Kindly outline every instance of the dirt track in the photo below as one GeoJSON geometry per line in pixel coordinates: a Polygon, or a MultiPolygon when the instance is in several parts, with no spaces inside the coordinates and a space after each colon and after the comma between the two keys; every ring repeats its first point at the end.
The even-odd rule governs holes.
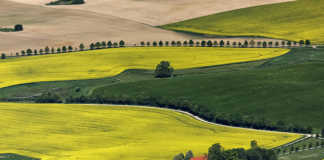
{"type": "Polygon", "coordinates": [[[195,39],[200,38],[195,36],[163,30],[152,26],[190,18],[202,15],[248,6],[267,3],[275,3],[289,0],[231,0],[220,2],[220,0],[88,0],[87,5],[73,6],[59,6],[51,7],[42,5],[51,0],[14,0],[15,2],[7,0],[0,0],[0,26],[12,26],[15,24],[24,24],[25,31],[10,33],[0,32],[0,53],[14,54],[22,49],[32,48],[37,49],[47,46],[54,47],[60,47],[64,45],[69,45],[78,46],[80,42],[87,43],[95,41],[106,41],[110,40],[115,41],[124,40],[132,44],[142,41],[165,40],[174,40],[195,39]]]}

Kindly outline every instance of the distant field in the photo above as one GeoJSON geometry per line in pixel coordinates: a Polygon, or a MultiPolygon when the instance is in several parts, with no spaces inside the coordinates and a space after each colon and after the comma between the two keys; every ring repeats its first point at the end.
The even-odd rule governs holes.
{"type": "Polygon", "coordinates": [[[251,49],[229,48],[200,48],[180,47],[178,48],[165,47],[161,48],[132,48],[110,49],[61,54],[14,58],[0,61],[0,76],[2,77],[0,81],[0,87],[4,87],[13,85],[33,82],[48,81],[68,80],[89,79],[106,77],[116,75],[127,69],[143,69],[154,70],[155,66],[162,60],[170,61],[172,66],[176,69],[181,69],[216,65],[240,62],[252,61],[270,58],[282,55],[288,52],[288,49],[251,49]]]}
{"type": "Polygon", "coordinates": [[[261,36],[298,41],[302,39],[309,39],[316,43],[324,43],[324,30],[322,29],[324,26],[324,14],[323,10],[324,2],[323,0],[298,0],[298,1],[254,7],[227,12],[203,17],[185,21],[163,26],[163,28],[179,31],[184,31],[204,34],[226,36],[261,36]]]}
{"type": "Polygon", "coordinates": [[[0,151],[3,153],[15,153],[42,159],[43,160],[86,160],[91,159],[95,160],[110,159],[137,160],[164,160],[171,159],[175,154],[192,149],[194,153],[199,154],[205,153],[210,145],[216,143],[221,143],[225,148],[240,147],[249,147],[250,140],[257,140],[262,147],[271,148],[289,142],[301,136],[294,134],[268,132],[234,128],[212,125],[198,121],[186,115],[176,112],[153,108],[124,107],[96,105],[77,105],[55,104],[30,104],[8,103],[0,103],[0,127],[5,129],[0,132],[1,143],[0,144],[0,151]]]}

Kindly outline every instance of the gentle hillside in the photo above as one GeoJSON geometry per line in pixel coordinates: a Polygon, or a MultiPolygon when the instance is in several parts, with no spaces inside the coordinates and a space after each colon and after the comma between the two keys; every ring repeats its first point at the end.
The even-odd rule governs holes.
{"type": "Polygon", "coordinates": [[[143,69],[154,70],[156,65],[161,61],[164,60],[170,61],[172,65],[175,69],[181,69],[216,65],[240,62],[252,61],[270,58],[282,55],[288,52],[288,49],[268,49],[214,48],[201,48],[181,47],[171,48],[173,47],[151,48],[124,48],[99,50],[60,54],[14,58],[2,60],[0,64],[0,75],[2,78],[0,81],[0,87],[4,87],[12,85],[34,82],[47,81],[70,80],[89,79],[106,77],[116,75],[127,69],[143,69]]]}
{"type": "Polygon", "coordinates": [[[198,155],[206,152],[209,146],[215,143],[221,143],[225,148],[240,147],[248,148],[251,140],[257,140],[259,145],[263,147],[270,148],[292,141],[302,136],[294,134],[280,133],[241,129],[212,125],[196,120],[189,116],[176,112],[153,108],[125,107],[95,105],[35,104],[1,103],[0,106],[1,115],[0,120],[0,127],[5,129],[0,132],[1,143],[0,148],[1,152],[6,153],[15,153],[23,155],[41,158],[43,160],[100,160],[105,159],[142,160],[146,159],[163,160],[173,159],[171,158],[180,152],[184,152],[190,149],[198,155]]]}
{"type": "Polygon", "coordinates": [[[228,67],[224,66],[228,70],[214,68],[199,74],[184,75],[170,79],[152,80],[116,84],[96,89],[93,94],[99,96],[103,96],[112,99],[117,96],[134,100],[134,97],[150,97],[163,101],[175,102],[180,100],[197,104],[204,108],[208,109],[212,112],[221,113],[225,113],[229,116],[239,113],[243,115],[249,115],[256,119],[266,118],[271,123],[276,123],[280,120],[284,121],[286,125],[293,124],[304,126],[311,126],[317,128],[321,128],[324,120],[323,113],[323,98],[324,92],[323,87],[324,71],[323,54],[323,49],[296,49],[289,54],[274,59],[250,68],[244,64],[237,67],[229,65],[228,67]]]}
{"type": "Polygon", "coordinates": [[[185,21],[163,26],[163,28],[179,31],[183,31],[203,34],[223,36],[259,36],[270,37],[295,41],[298,41],[302,39],[309,39],[316,43],[324,43],[324,30],[322,29],[324,26],[324,14],[323,10],[324,2],[323,0],[299,0],[297,1],[247,8],[208,16],[185,21]]]}

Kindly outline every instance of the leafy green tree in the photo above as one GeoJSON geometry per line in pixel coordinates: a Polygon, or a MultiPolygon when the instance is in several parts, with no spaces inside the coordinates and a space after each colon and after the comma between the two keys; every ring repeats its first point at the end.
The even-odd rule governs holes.
{"type": "Polygon", "coordinates": [[[159,42],[159,46],[162,47],[163,47],[163,41],[160,40],[159,42]]]}
{"type": "Polygon", "coordinates": [[[44,52],[43,48],[42,50],[41,48],[39,51],[40,54],[43,54],[44,52]]]}
{"type": "Polygon", "coordinates": [[[96,42],[95,45],[96,50],[97,49],[101,49],[101,43],[100,42],[96,42]]]}
{"type": "Polygon", "coordinates": [[[216,41],[215,40],[213,44],[215,48],[216,47],[218,46],[218,42],[216,41]]]}
{"type": "Polygon", "coordinates": [[[34,49],[34,55],[37,55],[38,53],[37,49],[34,49]]]}
{"type": "Polygon", "coordinates": [[[275,43],[276,48],[277,47],[279,47],[279,42],[277,40],[275,43]]]}
{"type": "Polygon", "coordinates": [[[145,44],[149,47],[151,44],[152,43],[148,42],[145,44]]]}
{"type": "Polygon", "coordinates": [[[192,160],[190,159],[194,157],[194,156],[193,152],[190,150],[186,153],[186,154],[184,158],[184,160],[192,160]]]}
{"type": "Polygon", "coordinates": [[[257,141],[256,140],[252,140],[250,143],[250,147],[253,149],[257,148],[258,146],[257,141]]]}
{"type": "Polygon", "coordinates": [[[251,40],[249,43],[252,48],[254,48],[255,44],[256,44],[254,40],[251,40]]]}
{"type": "Polygon", "coordinates": [[[31,56],[33,52],[31,49],[27,49],[27,51],[26,51],[28,56],[31,56]]]}
{"type": "Polygon", "coordinates": [[[96,44],[92,43],[90,45],[90,50],[94,50],[95,49],[95,45],[96,44]]]}
{"type": "Polygon", "coordinates": [[[1,54],[1,59],[6,59],[6,54],[4,53],[1,54]]]}
{"type": "Polygon", "coordinates": [[[267,42],[265,40],[262,45],[264,47],[262,48],[267,48],[267,42]]]}
{"type": "Polygon", "coordinates": [[[72,46],[68,46],[68,51],[71,52],[73,51],[73,47],[72,46]]]}
{"type": "Polygon", "coordinates": [[[23,31],[23,25],[21,24],[17,24],[14,26],[14,30],[17,31],[23,31]]]}
{"type": "Polygon", "coordinates": [[[48,46],[46,46],[45,49],[45,54],[49,54],[50,50],[48,46]]]}
{"type": "Polygon", "coordinates": [[[245,40],[244,43],[244,47],[248,47],[248,43],[249,44],[247,40],[245,40]]]}
{"type": "Polygon", "coordinates": [[[153,47],[156,47],[157,46],[157,42],[155,41],[153,41],[153,47]]]}
{"type": "Polygon", "coordinates": [[[206,42],[207,41],[203,40],[201,42],[201,47],[205,47],[206,46],[206,42]]]}
{"type": "Polygon", "coordinates": [[[184,41],[183,44],[184,47],[187,47],[188,46],[188,42],[186,41],[184,41]]]}
{"type": "Polygon", "coordinates": [[[55,50],[52,46],[51,51],[51,53],[54,54],[55,52],[55,50]]]}
{"type": "Polygon", "coordinates": [[[118,48],[118,43],[116,42],[114,42],[113,45],[114,48],[118,48]]]}
{"type": "Polygon", "coordinates": [[[258,41],[257,44],[258,47],[261,47],[262,43],[261,41],[258,41]]]}
{"type": "Polygon", "coordinates": [[[20,56],[18,51],[17,53],[16,51],[16,55],[17,57],[20,56]]]}
{"type": "Polygon", "coordinates": [[[226,44],[227,47],[230,47],[230,41],[227,41],[226,44]]]}
{"type": "Polygon", "coordinates": [[[196,47],[199,47],[200,46],[200,42],[198,41],[196,41],[196,47]]]}
{"type": "Polygon", "coordinates": [[[192,47],[194,46],[194,41],[193,40],[189,40],[189,46],[192,47]]]}
{"type": "Polygon", "coordinates": [[[119,47],[125,47],[125,41],[121,40],[119,43],[119,47]]]}
{"type": "Polygon", "coordinates": [[[62,52],[65,53],[67,52],[67,47],[65,46],[62,47],[62,52]]]}
{"type": "Polygon", "coordinates": [[[184,160],[184,155],[185,154],[181,153],[177,155],[172,159],[175,160],[184,160]]]}
{"type": "Polygon", "coordinates": [[[304,40],[300,40],[299,43],[302,47],[305,43],[305,41],[304,40]]]}
{"type": "Polygon", "coordinates": [[[288,45],[290,47],[292,44],[291,40],[290,42],[289,40],[287,43],[287,47],[288,45]]]}
{"type": "Polygon", "coordinates": [[[61,53],[61,48],[57,48],[57,53],[61,53]]]}
{"type": "Polygon", "coordinates": [[[166,41],[165,43],[165,47],[166,45],[168,48],[169,44],[169,41],[166,41]]]}
{"type": "Polygon", "coordinates": [[[306,47],[307,46],[311,45],[311,41],[310,40],[306,40],[305,43],[306,47]]]}
{"type": "Polygon", "coordinates": [[[218,143],[213,145],[209,148],[208,153],[208,160],[225,160],[223,153],[224,150],[222,146],[218,143]]]}
{"type": "Polygon", "coordinates": [[[158,78],[167,78],[172,76],[174,69],[173,69],[168,61],[161,61],[160,64],[157,65],[155,71],[155,77],[158,78]]]}
{"type": "Polygon", "coordinates": [[[281,41],[281,45],[284,46],[286,45],[286,42],[285,41],[281,41]]]}
{"type": "Polygon", "coordinates": [[[101,44],[102,48],[106,48],[107,46],[106,42],[104,41],[102,41],[101,44]]]}
{"type": "Polygon", "coordinates": [[[144,41],[140,41],[142,42],[140,43],[143,48],[145,46],[145,42],[144,41]]]}
{"type": "Polygon", "coordinates": [[[113,44],[111,41],[108,41],[107,43],[107,47],[110,48],[112,48],[113,44]]]}
{"type": "Polygon", "coordinates": [[[225,44],[223,39],[222,41],[221,39],[220,43],[220,47],[224,47],[225,44]]]}
{"type": "Polygon", "coordinates": [[[175,47],[176,46],[176,42],[174,41],[172,41],[171,44],[172,47],[175,47]]]}
{"type": "Polygon", "coordinates": [[[177,47],[181,47],[182,44],[181,41],[177,41],[177,47]]]}
{"type": "Polygon", "coordinates": [[[236,47],[237,43],[235,40],[233,43],[232,41],[232,46],[235,47],[236,47]]]}
{"type": "Polygon", "coordinates": [[[209,47],[212,47],[213,45],[212,41],[210,39],[207,43],[208,48],[209,47]]]}
{"type": "Polygon", "coordinates": [[[85,47],[83,43],[82,42],[79,46],[80,51],[84,51],[85,47]]]}
{"type": "Polygon", "coordinates": [[[271,41],[270,42],[269,40],[268,45],[271,49],[273,45],[273,42],[271,41]]]}

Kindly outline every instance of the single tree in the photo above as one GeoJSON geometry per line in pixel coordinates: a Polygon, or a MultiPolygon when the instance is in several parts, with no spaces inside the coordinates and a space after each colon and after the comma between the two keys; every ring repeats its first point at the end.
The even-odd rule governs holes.
{"type": "Polygon", "coordinates": [[[17,31],[23,31],[23,25],[21,24],[17,24],[14,26],[14,30],[17,31]]]}
{"type": "Polygon", "coordinates": [[[258,146],[257,141],[256,140],[252,140],[250,143],[250,147],[253,149],[257,148],[258,146]]]}
{"type": "Polygon", "coordinates": [[[273,45],[273,42],[271,41],[270,42],[269,40],[268,45],[271,49],[273,45]]]}
{"type": "Polygon", "coordinates": [[[201,47],[205,47],[206,46],[206,42],[207,41],[203,40],[201,42],[201,47]]]}
{"type": "Polygon", "coordinates": [[[300,40],[299,43],[300,46],[302,46],[306,43],[305,42],[304,40],[300,40]]]}
{"type": "Polygon", "coordinates": [[[96,50],[97,49],[101,49],[101,43],[100,42],[96,42],[95,45],[96,50]]]}
{"type": "Polygon", "coordinates": [[[159,46],[162,47],[163,47],[163,41],[160,40],[159,42],[159,46]]]}
{"type": "Polygon", "coordinates": [[[57,52],[56,50],[57,53],[61,53],[61,48],[57,48],[57,52]]]}
{"type": "Polygon", "coordinates": [[[19,52],[16,52],[16,56],[18,57],[19,56],[19,52]]]}
{"type": "Polygon", "coordinates": [[[224,43],[225,44],[223,39],[222,41],[221,39],[220,43],[220,47],[224,47],[224,43]]]}
{"type": "Polygon", "coordinates": [[[172,47],[175,47],[176,46],[176,42],[174,41],[172,41],[171,44],[172,47]]]}
{"type": "Polygon", "coordinates": [[[286,45],[286,42],[285,41],[281,41],[281,45],[284,46],[286,45]]]}
{"type": "Polygon", "coordinates": [[[181,47],[182,44],[181,41],[177,41],[177,47],[181,47]]]}
{"type": "Polygon", "coordinates": [[[6,54],[4,53],[1,54],[1,59],[6,59],[6,54]]]}
{"type": "Polygon", "coordinates": [[[321,131],[321,137],[324,137],[324,127],[321,131]]]}
{"type": "Polygon", "coordinates": [[[226,44],[227,47],[230,47],[230,41],[227,41],[226,44]]]}
{"type": "Polygon", "coordinates": [[[258,41],[257,44],[258,47],[260,48],[262,44],[262,42],[260,41],[258,41]]]}
{"type": "Polygon", "coordinates": [[[293,42],[289,41],[287,42],[287,46],[291,47],[292,43],[293,42]]]}
{"type": "Polygon", "coordinates": [[[116,42],[114,42],[113,45],[114,48],[118,48],[118,43],[116,42]]]}
{"type": "Polygon", "coordinates": [[[208,48],[209,47],[212,47],[213,45],[212,41],[210,39],[207,43],[208,48]]]}
{"type": "Polygon", "coordinates": [[[255,44],[255,41],[253,40],[252,39],[249,43],[252,48],[254,48],[255,44]]]}
{"type": "Polygon", "coordinates": [[[237,43],[236,41],[233,41],[232,44],[233,47],[236,47],[237,43]]]}
{"type": "Polygon", "coordinates": [[[222,146],[218,143],[213,145],[208,149],[208,160],[223,160],[225,159],[223,153],[224,150],[222,146]]]}
{"type": "Polygon", "coordinates": [[[68,51],[71,52],[73,51],[73,47],[72,46],[68,46],[68,51]]]}
{"type": "Polygon", "coordinates": [[[45,49],[45,54],[49,54],[50,50],[48,46],[46,46],[45,49]]]}
{"type": "Polygon", "coordinates": [[[310,141],[308,146],[310,150],[313,146],[313,143],[311,142],[310,141]]]}
{"type": "Polygon", "coordinates": [[[36,49],[34,49],[34,55],[37,55],[38,54],[38,50],[36,49]]]}
{"type": "Polygon", "coordinates": [[[184,47],[187,47],[188,46],[188,42],[186,41],[184,41],[183,44],[184,47]]]}
{"type": "Polygon", "coordinates": [[[311,41],[310,40],[306,40],[305,43],[306,47],[307,46],[311,45],[311,41]]]}
{"type": "Polygon", "coordinates": [[[165,41],[165,46],[169,47],[167,46],[169,46],[169,41],[165,41]]]}
{"type": "Polygon", "coordinates": [[[248,43],[249,44],[247,40],[245,40],[244,43],[244,47],[248,47],[248,43]]]}
{"type": "Polygon", "coordinates": [[[125,41],[121,40],[119,43],[119,47],[125,47],[125,41]]]}
{"type": "Polygon", "coordinates": [[[267,42],[265,40],[262,45],[264,49],[265,48],[267,47],[267,42]]]}
{"type": "Polygon", "coordinates": [[[213,45],[214,47],[218,47],[218,42],[216,41],[214,41],[213,45]]]}
{"type": "Polygon", "coordinates": [[[55,52],[55,50],[52,46],[51,51],[51,53],[54,54],[55,52]]]}
{"type": "Polygon", "coordinates": [[[65,46],[62,47],[62,52],[65,53],[67,52],[67,47],[65,46]]]}
{"type": "Polygon", "coordinates": [[[153,43],[153,47],[156,47],[157,46],[157,42],[155,41],[153,41],[152,45],[153,43]]]}
{"type": "Polygon", "coordinates": [[[79,46],[79,50],[82,51],[84,51],[85,47],[83,43],[82,42],[79,46]]]}
{"type": "Polygon", "coordinates": [[[184,160],[192,160],[190,159],[194,157],[194,156],[192,151],[190,149],[186,154],[184,158],[184,160]]]}
{"type": "Polygon", "coordinates": [[[145,44],[149,47],[151,44],[152,43],[148,42],[145,44]]]}
{"type": "Polygon", "coordinates": [[[39,52],[41,55],[45,52],[44,51],[43,49],[40,49],[39,52]]]}
{"type": "Polygon", "coordinates": [[[31,56],[33,52],[32,49],[27,49],[26,53],[27,53],[28,56],[31,56]]]}
{"type": "Polygon", "coordinates": [[[101,44],[102,48],[106,48],[107,46],[106,42],[104,41],[102,41],[101,44]]]}
{"type": "Polygon", "coordinates": [[[145,42],[143,41],[140,42],[140,43],[143,48],[145,46],[145,42]]]}
{"type": "Polygon", "coordinates": [[[193,40],[189,40],[189,46],[192,47],[194,46],[194,41],[193,40]]]}
{"type": "Polygon", "coordinates": [[[278,41],[275,42],[275,47],[279,47],[279,45],[280,45],[278,41]]]}
{"type": "Polygon", "coordinates": [[[95,48],[95,47],[94,43],[91,43],[90,46],[90,50],[94,50],[95,48]]]}
{"type": "Polygon", "coordinates": [[[157,65],[155,71],[155,77],[158,78],[167,78],[172,76],[174,69],[173,69],[168,61],[161,61],[160,64],[157,65]]]}
{"type": "Polygon", "coordinates": [[[185,154],[181,153],[177,155],[172,159],[175,160],[184,160],[184,155],[185,154]]]}

